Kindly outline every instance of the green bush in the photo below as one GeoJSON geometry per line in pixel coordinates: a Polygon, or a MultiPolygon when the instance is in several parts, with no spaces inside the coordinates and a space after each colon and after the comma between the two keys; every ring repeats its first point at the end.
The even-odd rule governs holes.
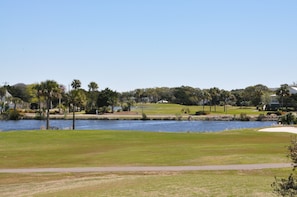
{"type": "Polygon", "coordinates": [[[288,124],[286,125],[295,124],[297,123],[297,119],[295,115],[292,113],[288,113],[284,115],[279,118],[279,122],[282,124],[288,124]]]}
{"type": "Polygon", "coordinates": [[[96,109],[88,109],[84,112],[87,114],[94,114],[98,113],[98,110],[96,109]]]}
{"type": "Polygon", "coordinates": [[[289,152],[287,156],[291,159],[293,168],[292,171],[293,172],[289,175],[288,179],[284,178],[279,179],[275,177],[275,181],[271,184],[271,186],[273,189],[274,193],[275,193],[280,196],[291,196],[289,197],[297,196],[297,185],[296,170],[295,170],[297,166],[297,143],[296,139],[292,139],[294,140],[291,140],[291,144],[292,145],[288,146],[288,152],[289,152]],[[294,175],[295,173],[295,177],[294,175]]]}
{"type": "Polygon", "coordinates": [[[275,182],[272,183],[271,186],[273,188],[274,192],[275,193],[281,196],[288,196],[292,197],[297,195],[297,184],[296,177],[295,179],[292,173],[291,173],[288,178],[288,179],[283,178],[279,179],[278,180],[275,176],[275,182]]]}
{"type": "Polygon", "coordinates": [[[258,121],[263,121],[261,120],[265,119],[265,115],[264,114],[260,114],[257,118],[258,121]]]}
{"type": "Polygon", "coordinates": [[[250,117],[248,116],[246,115],[248,114],[242,113],[240,115],[240,120],[243,121],[250,121],[250,117]]]}
{"type": "Polygon", "coordinates": [[[146,114],[144,113],[142,113],[142,117],[141,120],[148,120],[148,118],[146,114]]]}
{"type": "Polygon", "coordinates": [[[198,111],[194,114],[197,115],[209,115],[210,113],[211,112],[203,111],[198,111]]]}
{"type": "Polygon", "coordinates": [[[9,110],[4,113],[5,119],[10,120],[20,120],[22,117],[21,113],[19,111],[12,109],[9,110]]]}
{"type": "Polygon", "coordinates": [[[41,113],[36,113],[35,117],[33,118],[36,120],[45,120],[46,119],[43,113],[39,114],[41,113]]]}
{"type": "Polygon", "coordinates": [[[182,108],[181,112],[185,114],[189,114],[190,113],[190,109],[188,108],[182,108]]]}
{"type": "Polygon", "coordinates": [[[130,109],[128,105],[123,105],[122,108],[123,111],[130,111],[130,109]]]}

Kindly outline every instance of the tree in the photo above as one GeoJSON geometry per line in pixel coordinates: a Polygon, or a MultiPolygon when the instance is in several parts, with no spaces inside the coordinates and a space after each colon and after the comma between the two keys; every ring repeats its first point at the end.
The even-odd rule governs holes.
{"type": "Polygon", "coordinates": [[[14,110],[16,113],[17,104],[21,104],[22,102],[23,101],[19,98],[17,97],[12,97],[11,100],[14,105],[14,110]]]}
{"type": "Polygon", "coordinates": [[[90,92],[97,91],[99,87],[97,83],[95,82],[90,82],[88,86],[90,92]]]}
{"type": "Polygon", "coordinates": [[[141,98],[142,98],[144,93],[144,89],[136,89],[135,91],[135,95],[134,93],[137,104],[139,102],[141,102],[141,98]]]}
{"type": "Polygon", "coordinates": [[[114,107],[117,102],[119,95],[116,91],[113,91],[108,88],[107,88],[100,92],[99,93],[97,103],[98,107],[102,108],[102,112],[104,113],[107,112],[107,107],[110,106],[112,107],[112,113],[114,107]]]}
{"type": "Polygon", "coordinates": [[[203,113],[204,111],[204,107],[205,105],[211,98],[209,91],[207,89],[203,89],[205,90],[202,90],[202,98],[203,104],[202,102],[203,108],[203,113]]]}
{"type": "MultiPolygon", "coordinates": [[[[121,105],[122,110],[125,111],[131,111],[131,107],[134,105],[135,101],[133,95],[134,94],[130,91],[131,92],[124,92],[120,94],[119,95],[119,101],[121,105]]],[[[100,100],[99,102],[99,97],[98,95],[98,100],[97,104],[99,104],[100,100]]],[[[100,92],[99,94],[101,94],[100,92]]]]}
{"type": "Polygon", "coordinates": [[[243,91],[245,90],[241,89],[235,89],[237,90],[232,90],[229,92],[233,95],[236,107],[237,106],[242,106],[243,102],[244,104],[243,91]]]}
{"type": "MultiPolygon", "coordinates": [[[[277,94],[280,98],[281,106],[282,110],[284,106],[284,99],[285,99],[286,102],[286,98],[288,98],[290,95],[289,87],[288,84],[282,84],[281,87],[276,90],[276,96],[277,94]]],[[[286,105],[286,109],[287,107],[287,101],[286,103],[285,101],[286,105]]]]}
{"type": "Polygon", "coordinates": [[[88,105],[91,110],[95,108],[96,100],[97,95],[99,86],[98,85],[96,82],[90,82],[89,86],[88,84],[89,92],[89,102],[88,102],[89,104],[88,105]]]}
{"type": "Polygon", "coordinates": [[[71,84],[73,90],[70,91],[69,98],[70,98],[69,100],[72,105],[73,116],[73,120],[72,129],[75,130],[75,116],[76,106],[79,106],[77,105],[82,104],[85,98],[85,95],[80,90],[81,84],[80,80],[76,79],[74,79],[71,84]]]}
{"type": "Polygon", "coordinates": [[[198,105],[200,101],[201,97],[200,92],[199,93],[200,89],[199,90],[192,87],[186,86],[182,86],[174,89],[173,94],[175,98],[175,103],[181,104],[184,105],[198,105]]]}
{"type": "Polygon", "coordinates": [[[231,93],[230,92],[225,90],[221,90],[220,99],[223,103],[224,105],[224,112],[227,112],[227,108],[226,107],[227,103],[231,97],[231,93]]]}
{"type": "Polygon", "coordinates": [[[71,84],[72,88],[76,90],[80,88],[81,87],[81,83],[80,80],[76,79],[74,79],[71,84]]]}
{"type": "Polygon", "coordinates": [[[4,97],[6,93],[6,88],[4,87],[0,87],[0,98],[1,100],[3,96],[4,97]]]}
{"type": "Polygon", "coordinates": [[[27,86],[25,84],[21,83],[11,86],[8,86],[10,85],[6,86],[6,87],[8,91],[12,96],[13,97],[18,98],[25,102],[29,102],[30,100],[30,96],[27,91],[27,86]]]}
{"type": "Polygon", "coordinates": [[[114,108],[118,101],[119,94],[115,91],[113,91],[111,90],[109,94],[109,98],[108,103],[111,107],[112,111],[113,114],[114,112],[114,108]]]}
{"type": "Polygon", "coordinates": [[[209,106],[214,105],[215,109],[215,113],[216,111],[216,105],[220,104],[217,102],[219,102],[220,94],[220,89],[216,87],[212,87],[214,88],[210,88],[209,91],[209,93],[211,98],[210,102],[211,100],[211,105],[209,106]]]}
{"type": "Polygon", "coordinates": [[[35,90],[35,94],[36,94],[38,101],[39,115],[40,119],[42,114],[41,105],[41,99],[43,95],[42,85],[40,84],[35,84],[33,88],[35,90]]]}
{"type": "Polygon", "coordinates": [[[293,140],[291,140],[291,144],[288,147],[288,157],[291,159],[293,167],[292,171],[289,176],[288,179],[283,178],[281,179],[277,179],[275,176],[275,180],[271,185],[272,188],[275,193],[281,196],[291,196],[289,197],[297,196],[297,180],[295,175],[294,177],[294,173],[297,166],[297,140],[295,139],[293,140]]]}
{"type": "Polygon", "coordinates": [[[4,104],[5,104],[3,99],[2,101],[3,97],[5,97],[6,93],[6,88],[4,87],[0,87],[0,115],[4,110],[4,104]]]}
{"type": "Polygon", "coordinates": [[[66,87],[65,86],[60,84],[59,87],[58,101],[59,115],[61,112],[61,107],[64,111],[65,109],[65,107],[62,103],[62,98],[65,97],[66,89],[66,87]]]}
{"type": "Polygon", "coordinates": [[[46,127],[47,131],[50,127],[49,126],[49,120],[50,108],[52,108],[52,102],[53,98],[57,98],[59,93],[59,86],[57,82],[53,80],[46,80],[48,81],[41,82],[40,86],[37,86],[39,96],[43,96],[44,97],[46,101],[47,111],[46,123],[46,127]]]}

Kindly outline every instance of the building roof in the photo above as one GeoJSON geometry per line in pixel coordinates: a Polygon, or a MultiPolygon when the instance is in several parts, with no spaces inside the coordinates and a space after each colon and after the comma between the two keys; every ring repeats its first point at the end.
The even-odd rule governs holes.
{"type": "Polygon", "coordinates": [[[297,87],[289,87],[291,95],[292,94],[296,94],[297,92],[297,87]]]}

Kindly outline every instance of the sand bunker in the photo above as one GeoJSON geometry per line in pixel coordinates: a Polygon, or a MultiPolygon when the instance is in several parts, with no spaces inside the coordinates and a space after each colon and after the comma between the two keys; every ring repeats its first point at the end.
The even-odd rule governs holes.
{"type": "Polygon", "coordinates": [[[277,127],[267,128],[261,129],[258,131],[265,132],[285,132],[297,134],[297,127],[280,126],[279,126],[277,127]]]}

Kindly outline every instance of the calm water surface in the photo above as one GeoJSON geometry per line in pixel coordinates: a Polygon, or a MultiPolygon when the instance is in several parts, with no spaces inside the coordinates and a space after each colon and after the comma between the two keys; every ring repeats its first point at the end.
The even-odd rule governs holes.
{"type": "MultiPolygon", "coordinates": [[[[276,122],[268,121],[261,122],[259,121],[246,121],[248,122],[240,121],[170,121],[156,120],[152,121],[130,120],[76,120],[76,129],[79,130],[137,130],[141,131],[164,132],[212,132],[235,129],[246,128],[257,128],[271,126],[277,123],[276,122]]],[[[17,121],[0,121],[0,131],[23,130],[37,130],[46,126],[46,121],[34,120],[21,120],[17,121]]],[[[72,120],[50,120],[50,126],[56,128],[63,129],[67,129],[71,128],[72,124],[72,120]]]]}

